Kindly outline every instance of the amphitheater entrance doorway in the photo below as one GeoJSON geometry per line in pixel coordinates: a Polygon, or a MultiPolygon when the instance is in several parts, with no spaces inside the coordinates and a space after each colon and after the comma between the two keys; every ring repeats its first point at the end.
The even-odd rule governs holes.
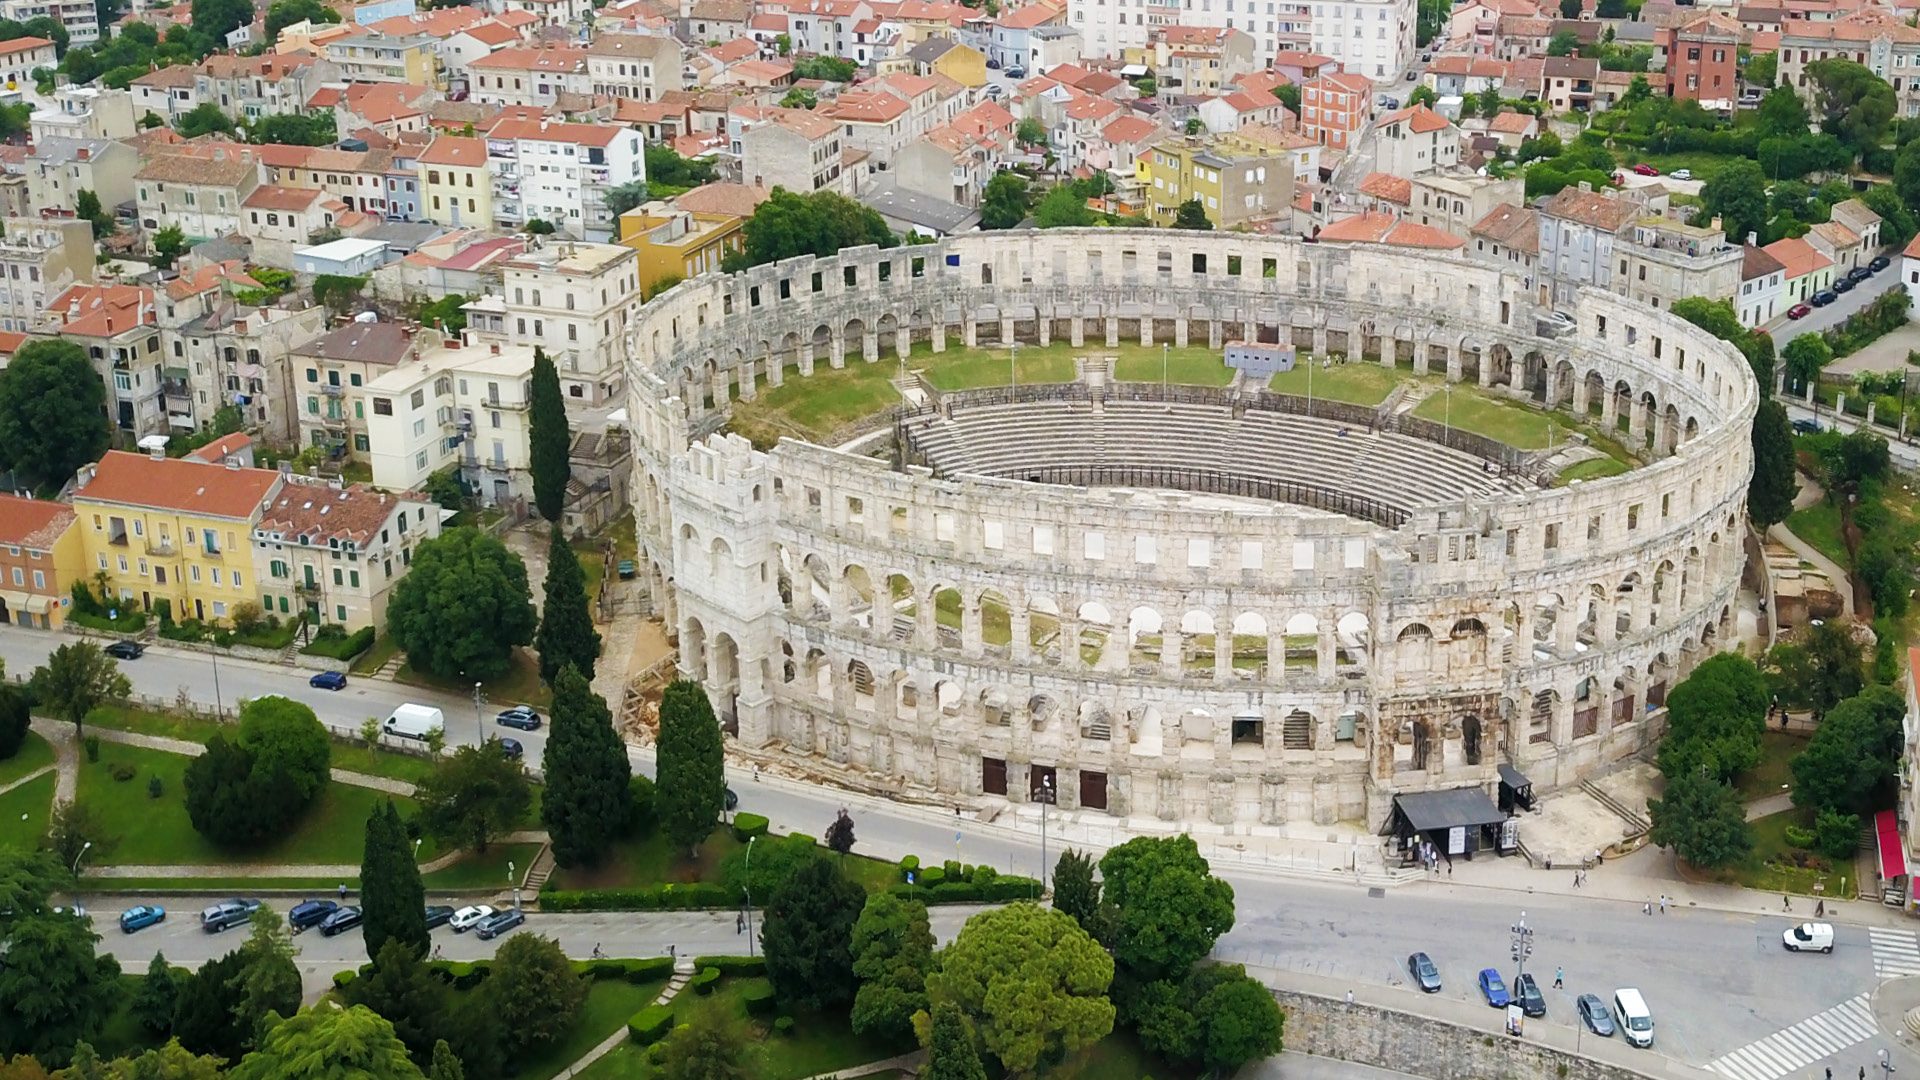
{"type": "Polygon", "coordinates": [[[1007,792],[1007,767],[1005,759],[982,757],[982,792],[986,794],[1005,796],[1007,792]]]}
{"type": "Polygon", "coordinates": [[[1083,809],[1108,810],[1108,778],[1106,773],[1082,769],[1079,774],[1079,804],[1083,809]]]}
{"type": "Polygon", "coordinates": [[[1400,794],[1394,797],[1394,808],[1384,831],[1396,838],[1405,864],[1410,865],[1418,861],[1423,848],[1429,845],[1438,857],[1450,862],[1453,856],[1463,856],[1470,860],[1476,852],[1497,844],[1501,824],[1507,820],[1508,815],[1496,807],[1480,787],[1467,787],[1449,790],[1400,794]]]}

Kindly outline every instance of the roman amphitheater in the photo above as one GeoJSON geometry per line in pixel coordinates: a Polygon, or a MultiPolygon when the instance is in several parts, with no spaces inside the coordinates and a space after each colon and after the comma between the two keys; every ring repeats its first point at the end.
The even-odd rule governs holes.
{"type": "Polygon", "coordinates": [[[955,805],[1035,798],[1137,821],[1230,826],[1353,823],[1378,831],[1404,795],[1494,787],[1509,765],[1542,791],[1568,786],[1646,747],[1658,733],[1667,688],[1733,633],[1756,386],[1740,354],[1684,321],[1599,291],[1544,322],[1523,277],[1456,260],[1236,234],[1096,229],[968,234],[930,245],[848,251],[687,281],[640,309],[630,377],[642,567],[687,676],[702,680],[739,745],[858,785],[955,805]],[[1234,341],[1294,346],[1298,363],[1272,378],[1226,367],[1219,355],[1234,341]],[[1546,433],[1544,442],[1502,437],[1493,422],[1546,433]]]}

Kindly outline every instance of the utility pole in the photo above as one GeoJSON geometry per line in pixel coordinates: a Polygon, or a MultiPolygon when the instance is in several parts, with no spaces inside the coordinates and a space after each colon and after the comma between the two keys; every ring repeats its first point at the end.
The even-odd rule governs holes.
{"type": "Polygon", "coordinates": [[[757,835],[749,838],[746,855],[744,860],[745,870],[743,876],[746,901],[745,917],[749,951],[749,957],[754,955],[754,934],[752,918],[751,883],[750,875],[751,857],[754,843],[757,839],[757,835]]]}
{"type": "Polygon", "coordinates": [[[482,745],[486,742],[482,713],[486,700],[486,696],[481,681],[475,681],[473,689],[473,698],[476,721],[476,731],[477,745],[482,745]]]}
{"type": "Polygon", "coordinates": [[[1511,955],[1517,966],[1515,979],[1516,989],[1524,970],[1525,961],[1532,955],[1533,947],[1534,929],[1526,924],[1526,913],[1522,911],[1518,922],[1511,927],[1511,955]]]}
{"type": "Polygon", "coordinates": [[[1036,798],[1042,808],[1041,833],[1041,864],[1038,876],[1041,884],[1041,893],[1044,897],[1047,888],[1048,868],[1048,815],[1049,807],[1054,804],[1056,797],[1053,778],[1051,774],[1043,776],[1036,798]]]}

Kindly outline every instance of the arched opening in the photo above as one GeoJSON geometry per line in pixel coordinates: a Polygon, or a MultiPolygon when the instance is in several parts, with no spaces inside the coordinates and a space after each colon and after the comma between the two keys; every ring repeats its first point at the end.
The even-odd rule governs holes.
{"type": "Polygon", "coordinates": [[[1160,614],[1151,608],[1137,607],[1130,612],[1128,623],[1128,650],[1131,663],[1156,663],[1161,660],[1163,643],[1163,624],[1160,614]]]}
{"type": "Polygon", "coordinates": [[[982,721],[985,725],[993,727],[1005,727],[1010,726],[1011,721],[1006,692],[998,687],[991,687],[981,692],[979,703],[982,721]]]}
{"type": "Polygon", "coordinates": [[[1076,613],[1079,625],[1077,646],[1081,663],[1087,667],[1103,668],[1116,664],[1124,666],[1122,657],[1110,658],[1104,655],[1113,636],[1114,621],[1111,612],[1102,604],[1093,600],[1081,604],[1076,613]]]}
{"type": "Polygon", "coordinates": [[[1336,671],[1354,671],[1366,669],[1370,654],[1370,621],[1365,614],[1355,611],[1350,611],[1340,616],[1335,625],[1336,671]]]}
{"type": "Polygon", "coordinates": [[[1262,679],[1266,677],[1268,662],[1268,623],[1264,616],[1256,612],[1242,612],[1235,616],[1232,627],[1233,641],[1232,665],[1237,673],[1248,678],[1262,679]]]}
{"type": "Polygon", "coordinates": [[[1467,765],[1474,766],[1481,764],[1482,752],[1482,725],[1478,716],[1470,714],[1463,717],[1460,724],[1462,758],[1467,765]]]}
{"type": "Polygon", "coordinates": [[[868,571],[858,564],[851,564],[845,570],[842,577],[849,618],[854,626],[870,631],[875,630],[875,595],[873,583],[868,571]]]}
{"type": "Polygon", "coordinates": [[[1560,699],[1557,691],[1549,689],[1536,693],[1531,700],[1528,721],[1528,731],[1527,740],[1529,744],[1543,744],[1551,741],[1551,727],[1554,712],[1558,705],[1560,699]]]}
{"type": "Polygon", "coordinates": [[[1433,634],[1425,624],[1415,622],[1403,627],[1396,637],[1395,664],[1398,669],[1405,672],[1419,672],[1429,670],[1432,660],[1433,634]]]}
{"type": "Polygon", "coordinates": [[[706,632],[699,619],[689,617],[681,628],[680,639],[681,667],[688,677],[696,681],[705,682],[708,677],[708,659],[706,649],[706,632]]]}
{"type": "Polygon", "coordinates": [[[912,581],[903,574],[894,573],[887,576],[887,593],[890,605],[890,611],[884,631],[890,640],[902,643],[912,641],[917,613],[916,594],[912,581]]]}
{"type": "Polygon", "coordinates": [[[825,702],[832,702],[834,669],[822,649],[814,648],[809,650],[806,660],[807,677],[818,699],[825,702]]]}
{"type": "Polygon", "coordinates": [[[995,590],[989,589],[981,591],[978,600],[979,624],[982,642],[998,654],[1004,654],[1011,641],[1011,608],[1005,595],[995,590]]]}
{"type": "Polygon", "coordinates": [[[1215,623],[1211,613],[1203,610],[1189,610],[1181,617],[1182,655],[1179,659],[1182,673],[1196,675],[1212,675],[1216,667],[1216,651],[1215,623]]]}
{"type": "MultiPolygon", "coordinates": [[[[1112,715],[1105,704],[1092,700],[1083,700],[1079,705],[1077,712],[1077,726],[1082,738],[1087,740],[1105,742],[1112,740],[1112,715]]],[[[1156,741],[1158,736],[1156,726],[1156,741]]]]}
{"type": "Polygon", "coordinates": [[[951,586],[935,586],[929,600],[933,606],[938,644],[941,648],[958,649],[961,644],[962,606],[963,601],[960,592],[951,586]]]}
{"type": "Polygon", "coordinates": [[[846,674],[852,689],[853,707],[858,711],[872,713],[875,708],[875,682],[873,672],[863,660],[853,659],[847,666],[846,674]]]}
{"type": "Polygon", "coordinates": [[[1317,671],[1320,627],[1316,617],[1307,613],[1298,613],[1288,618],[1285,628],[1285,667],[1290,672],[1311,673],[1317,671]]]}

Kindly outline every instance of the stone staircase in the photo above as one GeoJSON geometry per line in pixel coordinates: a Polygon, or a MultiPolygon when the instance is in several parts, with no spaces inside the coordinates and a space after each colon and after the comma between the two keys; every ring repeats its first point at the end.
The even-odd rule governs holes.
{"type": "Polygon", "coordinates": [[[542,846],[539,852],[529,865],[522,882],[522,890],[537,902],[538,895],[551,875],[555,867],[550,843],[542,846]]]}
{"type": "Polygon", "coordinates": [[[1637,835],[1650,831],[1651,826],[1649,821],[1609,795],[1590,781],[1582,780],[1579,785],[1580,790],[1627,823],[1637,835]]]}
{"type": "Polygon", "coordinates": [[[404,653],[396,651],[387,660],[371,677],[380,679],[391,680],[395,678],[399,669],[405,661],[404,653]]]}

